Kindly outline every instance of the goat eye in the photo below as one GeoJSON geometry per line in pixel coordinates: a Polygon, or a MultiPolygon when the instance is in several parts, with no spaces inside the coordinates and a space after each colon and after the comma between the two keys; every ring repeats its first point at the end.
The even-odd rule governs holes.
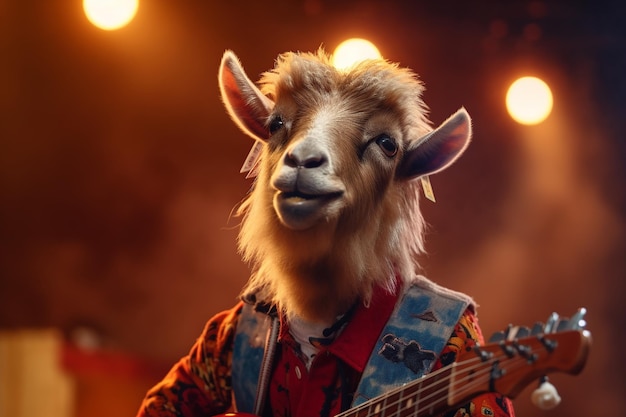
{"type": "Polygon", "coordinates": [[[392,157],[396,155],[398,151],[398,146],[396,142],[389,136],[384,133],[376,138],[376,142],[382,150],[388,157],[392,157]]]}
{"type": "Polygon", "coordinates": [[[273,117],[269,124],[269,132],[272,134],[279,130],[284,124],[283,120],[280,116],[276,116],[274,117],[273,117]]]}

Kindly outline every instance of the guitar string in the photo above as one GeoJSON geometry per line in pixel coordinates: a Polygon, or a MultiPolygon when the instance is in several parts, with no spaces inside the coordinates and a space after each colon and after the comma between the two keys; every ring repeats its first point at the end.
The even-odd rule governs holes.
{"type": "MultiPolygon", "coordinates": [[[[441,382],[445,382],[448,377],[437,379],[437,376],[443,373],[450,372],[452,368],[444,367],[432,372],[425,379],[421,378],[410,381],[405,384],[377,397],[375,403],[371,400],[349,409],[335,416],[336,417],[345,417],[358,414],[359,412],[379,404],[386,400],[393,395],[398,394],[402,394],[403,392],[410,391],[417,388],[417,392],[411,392],[407,398],[410,398],[422,392],[421,385],[422,383],[432,381],[428,388],[432,387],[441,382]]],[[[484,363],[477,357],[472,358],[461,362],[457,362],[455,366],[466,365],[472,362],[480,361],[480,363],[484,363]]],[[[391,407],[391,403],[385,406],[385,408],[391,407]]],[[[418,402],[422,400],[418,396],[418,402]]],[[[371,415],[371,412],[367,412],[367,415],[371,415]]]]}
{"type": "MultiPolygon", "coordinates": [[[[471,364],[471,362],[477,362],[477,360],[470,360],[459,363],[455,369],[448,368],[446,374],[441,378],[434,378],[432,382],[423,387],[421,383],[415,384],[416,391],[409,396],[413,410],[410,415],[418,415],[419,412],[426,409],[420,407],[427,404],[429,408],[434,408],[438,403],[447,404],[447,397],[440,394],[450,393],[450,381],[459,381],[453,379],[454,372],[458,371],[464,373],[478,368],[478,372],[472,374],[471,377],[475,379],[474,384],[478,386],[482,385],[482,381],[488,381],[488,378],[484,378],[489,371],[483,365],[484,363],[478,359],[479,363],[471,364]],[[427,395],[422,397],[422,393],[427,393],[427,395]],[[458,370],[459,364],[463,369],[458,370]]],[[[400,413],[402,409],[401,402],[408,402],[403,398],[396,401],[385,405],[384,409],[395,407],[400,413]]],[[[470,377],[462,377],[463,380],[470,380],[470,377]]],[[[427,379],[420,382],[429,382],[427,379]]]]}
{"type": "MultiPolygon", "coordinates": [[[[428,388],[435,386],[438,382],[445,382],[448,377],[436,379],[438,375],[451,371],[450,367],[444,367],[430,373],[426,379],[422,379],[422,378],[411,381],[404,385],[393,389],[377,398],[376,404],[381,403],[393,395],[416,389],[418,390],[413,393],[408,394],[413,396],[422,392],[421,385],[424,382],[432,381],[428,388]]],[[[373,407],[374,404],[371,400],[338,414],[336,417],[345,417],[349,415],[355,414],[365,409],[373,407]]],[[[478,362],[483,363],[478,356],[461,362],[457,362],[455,366],[457,367],[462,365],[466,366],[473,362],[478,362]]]]}
{"type": "MultiPolygon", "coordinates": [[[[415,404],[415,411],[411,415],[420,412],[419,403],[426,402],[426,405],[433,397],[437,400],[428,406],[432,408],[438,403],[447,404],[447,396],[442,396],[443,393],[449,392],[449,381],[453,380],[455,385],[462,384],[461,388],[457,388],[457,393],[463,396],[474,392],[475,388],[483,385],[491,379],[491,368],[483,365],[487,362],[482,362],[472,365],[468,364],[473,360],[469,360],[458,363],[464,367],[461,369],[456,368],[442,378],[436,379],[424,388],[419,384],[414,384],[419,387],[417,391],[414,395],[418,395],[415,404]],[[466,372],[474,370],[478,368],[478,372],[465,376],[454,378],[456,372],[466,372]],[[427,390],[432,390],[424,397],[418,396],[427,390]],[[436,388],[443,385],[443,388],[436,388]],[[463,384],[465,381],[470,383],[463,384]]],[[[514,371],[527,363],[527,360],[519,356],[512,358],[503,355],[491,359],[489,363],[503,359],[507,365],[506,369],[510,371],[514,371]]],[[[400,403],[405,399],[399,400],[385,405],[380,411],[394,407],[399,412],[403,411],[400,403]]]]}
{"type": "MultiPolygon", "coordinates": [[[[430,380],[432,380],[431,384],[427,387],[429,388],[440,382],[445,382],[448,377],[436,379],[438,375],[451,371],[451,367],[444,367],[430,373],[423,378],[410,381],[404,385],[393,389],[377,398],[376,403],[380,403],[392,395],[399,394],[417,388],[416,392],[409,395],[415,395],[421,393],[421,384],[430,380]]],[[[334,417],[346,417],[354,413],[354,414],[365,409],[372,407],[374,403],[371,400],[343,412],[334,417]]],[[[455,367],[466,366],[473,362],[479,362],[479,365],[485,363],[478,357],[473,357],[473,358],[460,362],[455,363],[455,367]]],[[[421,401],[422,399],[417,400],[421,401]]]]}
{"type": "MultiPolygon", "coordinates": [[[[502,354],[498,354],[485,362],[479,356],[461,362],[457,362],[454,369],[447,367],[441,368],[429,374],[428,378],[415,380],[403,386],[394,389],[380,397],[376,404],[386,403],[375,414],[382,414],[385,410],[395,407],[398,413],[402,411],[401,403],[417,397],[416,401],[411,401],[415,408],[415,413],[419,413],[419,403],[438,397],[438,401],[433,402],[432,407],[438,402],[447,403],[447,396],[441,398],[441,394],[449,390],[449,381],[453,380],[456,385],[469,381],[469,383],[457,388],[457,393],[463,395],[474,392],[474,388],[482,385],[490,380],[492,370],[491,366],[485,366],[485,364],[492,364],[496,361],[507,364],[506,370],[513,371],[528,363],[528,360],[518,355],[512,358],[502,354]],[[475,370],[479,371],[469,375],[455,378],[455,373],[464,372],[470,372],[475,370]],[[387,405],[386,400],[394,395],[398,395],[399,399],[387,405]],[[427,390],[436,389],[424,397],[418,396],[427,390]],[[416,387],[418,389],[407,396],[406,392],[416,387]],[[440,373],[450,373],[442,378],[436,378],[440,373]],[[431,383],[424,387],[421,386],[423,382],[427,382],[432,379],[431,383]],[[436,388],[442,384],[444,388],[436,388]]],[[[372,407],[374,403],[364,403],[335,416],[339,417],[345,417],[349,415],[355,415],[360,411],[372,407]]]]}
{"type": "MultiPolygon", "coordinates": [[[[420,411],[426,410],[420,408],[420,404],[429,404],[428,408],[433,409],[439,402],[443,405],[447,405],[447,396],[440,395],[449,392],[449,381],[454,380],[455,384],[460,384],[466,381],[472,381],[464,385],[456,392],[462,395],[474,392],[474,388],[481,386],[490,379],[491,369],[483,366],[484,362],[473,365],[469,365],[470,360],[462,362],[464,369],[455,369],[454,371],[467,372],[477,368],[480,371],[469,376],[463,376],[459,378],[453,378],[454,374],[452,373],[434,381],[425,387],[421,387],[421,384],[414,384],[419,389],[406,399],[399,395],[399,399],[383,406],[373,414],[378,415],[384,415],[385,411],[393,408],[397,414],[403,411],[401,403],[413,398],[413,396],[417,396],[416,401],[411,401],[414,410],[409,415],[419,415],[420,411]],[[428,390],[432,390],[424,398],[418,395],[428,390]],[[434,398],[436,400],[431,403],[428,402],[434,398]],[[438,386],[444,386],[439,389],[438,386]]],[[[513,363],[517,362],[522,365],[527,360],[517,357],[512,359],[501,357],[507,359],[511,365],[506,368],[513,371],[513,363]]],[[[397,394],[394,392],[382,397],[380,402],[385,401],[392,395],[397,394]]],[[[401,393],[400,389],[397,393],[401,393]]]]}
{"type": "MultiPolygon", "coordinates": [[[[450,370],[450,373],[444,377],[436,380],[428,386],[419,388],[417,394],[428,392],[425,397],[418,396],[418,402],[425,404],[431,409],[438,404],[448,405],[448,395],[441,395],[446,394],[454,393],[462,398],[467,395],[477,391],[476,388],[482,387],[490,381],[492,370],[490,366],[483,366],[487,363],[482,362],[471,365],[466,363],[459,367],[450,370]],[[457,371],[462,376],[456,376],[457,371]]],[[[510,366],[506,368],[511,370],[514,362],[518,362],[519,357],[515,359],[509,359],[510,366]]],[[[415,413],[420,413],[419,404],[416,407],[415,413]]],[[[498,360],[501,358],[497,358],[493,360],[498,360]]]]}
{"type": "MultiPolygon", "coordinates": [[[[439,402],[443,404],[447,404],[447,396],[442,396],[443,393],[449,392],[449,380],[453,380],[455,385],[462,384],[461,388],[457,388],[457,393],[463,396],[475,392],[475,388],[483,385],[491,379],[491,367],[481,366],[487,362],[470,365],[470,360],[462,362],[464,369],[455,369],[443,378],[435,379],[432,383],[425,387],[420,386],[416,394],[420,394],[427,390],[435,389],[426,396],[422,398],[418,397],[418,402],[424,402],[428,403],[434,396],[436,400],[428,407],[431,408],[439,402]],[[480,371],[470,375],[454,378],[454,372],[465,372],[472,371],[477,368],[480,371]],[[442,384],[443,388],[437,389],[442,384]],[[463,384],[465,381],[470,383],[463,384]]],[[[512,372],[524,365],[528,360],[519,356],[512,358],[502,355],[500,357],[492,358],[489,363],[492,363],[497,360],[500,364],[504,363],[507,364],[506,369],[512,372]],[[503,358],[504,362],[499,361],[503,358]]],[[[397,412],[401,412],[402,408],[398,406],[402,400],[398,400],[384,407],[389,408],[396,406],[397,412]]],[[[416,404],[414,413],[419,413],[419,404],[416,404]]]]}

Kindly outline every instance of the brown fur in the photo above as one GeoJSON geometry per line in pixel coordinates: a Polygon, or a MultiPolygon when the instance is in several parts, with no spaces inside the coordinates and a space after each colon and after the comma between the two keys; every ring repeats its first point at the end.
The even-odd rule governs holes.
{"type": "Polygon", "coordinates": [[[244,291],[277,305],[284,311],[310,320],[327,321],[344,312],[357,300],[368,303],[376,286],[393,292],[399,277],[410,280],[418,270],[417,256],[423,251],[424,222],[418,206],[419,187],[416,181],[396,180],[397,160],[385,159],[368,148],[362,141],[373,134],[390,131],[401,144],[400,154],[404,151],[405,142],[419,137],[431,130],[426,117],[426,108],[421,99],[422,85],[410,71],[381,60],[365,62],[346,72],[337,70],[330,65],[328,57],[321,51],[316,54],[300,54],[290,53],[280,56],[273,70],[264,74],[260,82],[262,92],[276,103],[276,108],[295,119],[290,134],[291,139],[306,130],[320,106],[327,106],[338,116],[332,130],[332,153],[338,174],[346,184],[346,204],[336,217],[328,218],[309,229],[294,231],[281,225],[272,205],[273,192],[269,182],[289,141],[289,137],[269,141],[262,154],[259,175],[250,194],[237,211],[244,216],[238,244],[245,260],[253,263],[254,272],[244,291]]]}

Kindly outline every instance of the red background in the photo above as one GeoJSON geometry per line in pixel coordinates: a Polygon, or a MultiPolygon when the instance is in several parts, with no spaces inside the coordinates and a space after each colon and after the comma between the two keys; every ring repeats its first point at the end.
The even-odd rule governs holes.
{"type": "MultiPolygon", "coordinates": [[[[579,377],[554,376],[565,402],[546,416],[619,415],[624,408],[625,371],[622,350],[625,315],[624,141],[626,33],[618,17],[625,11],[620,2],[597,2],[587,8],[565,1],[404,2],[400,1],[307,1],[231,2],[149,0],[142,2],[135,21],[115,33],[98,30],[85,19],[79,1],[2,2],[0,11],[0,328],[60,327],[70,338],[77,328],[89,328],[97,334],[103,347],[167,366],[187,351],[210,315],[233,304],[249,272],[236,253],[237,220],[228,217],[251,184],[238,172],[251,144],[226,116],[218,94],[216,72],[224,49],[236,51],[252,79],[271,67],[277,54],[289,50],[316,50],[321,44],[331,51],[341,40],[356,36],[374,41],[385,57],[417,71],[425,82],[432,120],[437,124],[462,105],[473,115],[475,135],[469,151],[452,169],[431,178],[438,203],[422,202],[430,226],[423,272],[437,282],[471,294],[479,301],[482,326],[487,334],[510,323],[531,324],[555,311],[569,316],[580,306],[587,306],[595,343],[586,369],[579,377]],[[507,84],[526,72],[543,77],[552,87],[555,98],[554,114],[542,126],[519,127],[507,116],[503,103],[507,84]]],[[[525,392],[516,402],[520,415],[535,415],[525,392]]]]}

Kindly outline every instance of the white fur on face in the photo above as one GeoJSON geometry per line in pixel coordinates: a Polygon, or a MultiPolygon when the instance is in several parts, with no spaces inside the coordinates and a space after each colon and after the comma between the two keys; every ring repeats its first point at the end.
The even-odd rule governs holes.
{"type": "Polygon", "coordinates": [[[273,206],[279,219],[285,227],[296,230],[303,230],[309,228],[322,221],[337,217],[344,205],[345,185],[335,170],[337,154],[336,150],[339,146],[336,129],[331,129],[332,124],[338,123],[336,112],[333,112],[332,106],[327,105],[320,108],[312,119],[308,128],[301,134],[296,134],[298,139],[290,143],[280,159],[271,179],[271,185],[275,191],[273,202],[273,206]]]}

